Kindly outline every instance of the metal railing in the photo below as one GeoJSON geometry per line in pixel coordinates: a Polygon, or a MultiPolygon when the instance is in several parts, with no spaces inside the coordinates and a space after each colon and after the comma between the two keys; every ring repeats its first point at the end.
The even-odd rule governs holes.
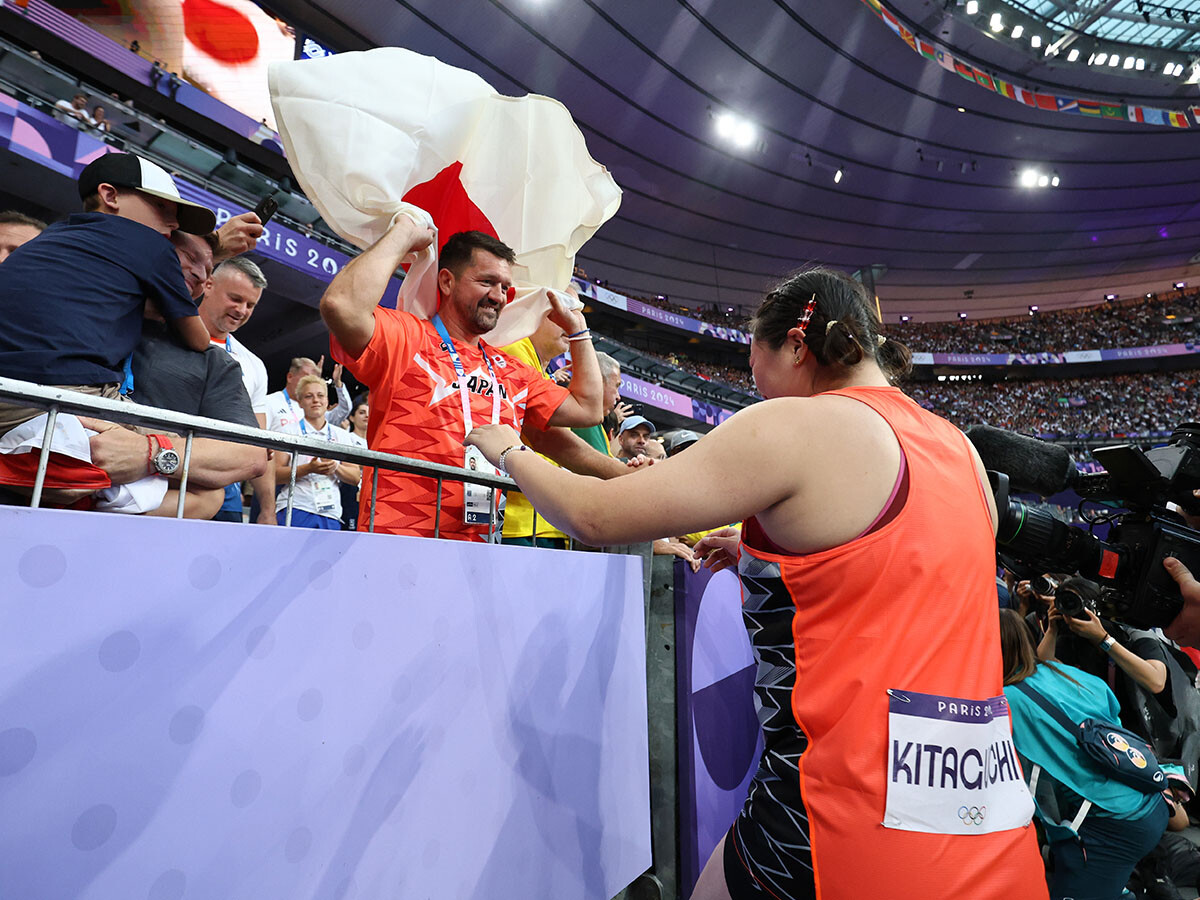
{"type": "MultiPolygon", "coordinates": [[[[118,423],[150,427],[182,435],[185,439],[175,517],[182,519],[194,438],[204,437],[291,453],[285,524],[291,525],[299,453],[372,466],[370,515],[367,531],[374,532],[379,469],[384,469],[433,478],[438,483],[433,537],[440,536],[442,493],[444,481],[467,482],[491,489],[492,522],[497,521],[498,491],[517,488],[515,482],[508,478],[459,467],[450,466],[309,438],[244,426],[206,417],[170,411],[126,401],[87,395],[65,389],[0,377],[0,400],[48,411],[31,502],[32,507],[40,507],[56,420],[60,413],[81,414],[118,423]]],[[[499,529],[493,526],[488,535],[489,542],[499,542],[499,529]]],[[[533,533],[536,538],[536,516],[533,533]]]]}

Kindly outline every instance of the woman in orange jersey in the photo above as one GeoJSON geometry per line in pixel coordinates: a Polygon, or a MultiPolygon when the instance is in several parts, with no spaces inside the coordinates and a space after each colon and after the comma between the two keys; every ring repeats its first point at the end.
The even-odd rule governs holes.
{"type": "Polygon", "coordinates": [[[743,611],[758,663],[755,693],[766,746],[743,810],[705,867],[692,897],[843,900],[969,897],[973,900],[1037,900],[1048,896],[1032,826],[1032,805],[1012,745],[997,631],[994,568],[995,511],[981,463],[960,431],[915,404],[889,382],[909,366],[908,350],[882,336],[862,285],[832,270],[814,269],[794,274],[765,297],[752,324],[751,368],[764,401],[740,412],[683,453],[629,477],[602,482],[552,467],[524,449],[512,428],[479,428],[467,438],[512,477],[546,519],[589,545],[625,543],[744,521],[739,545],[717,535],[700,542],[716,565],[736,559],[743,585],[743,611]]]}

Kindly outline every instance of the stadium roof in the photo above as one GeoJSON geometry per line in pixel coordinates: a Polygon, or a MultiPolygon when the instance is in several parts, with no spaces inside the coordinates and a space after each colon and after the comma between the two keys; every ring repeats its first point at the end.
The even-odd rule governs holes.
{"type": "Polygon", "coordinates": [[[1200,1],[1144,2],[1148,25],[1132,0],[982,0],[974,17],[961,0],[854,0],[649,3],[633,0],[273,0],[276,12],[337,50],[400,45],[476,72],[505,94],[544,93],[566,102],[596,158],[610,169],[625,192],[621,211],[582,251],[578,263],[616,290],[688,303],[752,308],[768,283],[797,264],[812,260],[874,274],[885,317],[950,318],[962,309],[974,317],[1095,303],[1111,292],[1127,298],[1189,279],[1200,244],[1200,125],[1191,109],[1200,99],[1192,74],[1167,75],[1197,39],[1200,1]],[[1145,49],[1142,69],[1126,48],[1106,49],[1104,37],[1175,44],[1145,49]],[[1076,27],[1081,33],[1049,55],[1042,49],[1076,27]],[[995,14],[1030,27],[989,27],[995,14]],[[1031,41],[1038,16],[1056,22],[1031,41]]]}

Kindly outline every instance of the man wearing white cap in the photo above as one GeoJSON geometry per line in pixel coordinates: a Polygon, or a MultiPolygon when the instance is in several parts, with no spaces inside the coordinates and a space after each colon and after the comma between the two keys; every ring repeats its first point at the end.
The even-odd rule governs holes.
{"type": "Polygon", "coordinates": [[[650,437],[655,431],[654,425],[643,416],[635,415],[625,419],[622,423],[616,439],[619,449],[616,455],[620,459],[630,460],[640,455],[646,455],[646,445],[650,437]]]}
{"type": "MultiPolygon", "coordinates": [[[[86,211],[47,228],[38,239],[15,249],[0,269],[0,346],[0,375],[109,397],[134,390],[130,358],[141,337],[143,311],[149,299],[190,348],[200,351],[208,348],[209,336],[189,292],[169,236],[175,228],[198,235],[213,231],[215,213],[181,198],[172,177],[158,165],[131,154],[112,153],[98,158],[83,169],[77,186],[86,211]]],[[[37,415],[40,411],[0,405],[0,434],[37,415]]]]}

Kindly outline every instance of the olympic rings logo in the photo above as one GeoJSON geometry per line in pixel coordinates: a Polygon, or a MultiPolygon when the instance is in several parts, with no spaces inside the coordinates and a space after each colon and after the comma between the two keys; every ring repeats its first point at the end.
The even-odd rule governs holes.
{"type": "Polygon", "coordinates": [[[977,826],[981,825],[986,815],[986,806],[961,806],[958,811],[958,815],[964,824],[969,824],[977,826]]]}

